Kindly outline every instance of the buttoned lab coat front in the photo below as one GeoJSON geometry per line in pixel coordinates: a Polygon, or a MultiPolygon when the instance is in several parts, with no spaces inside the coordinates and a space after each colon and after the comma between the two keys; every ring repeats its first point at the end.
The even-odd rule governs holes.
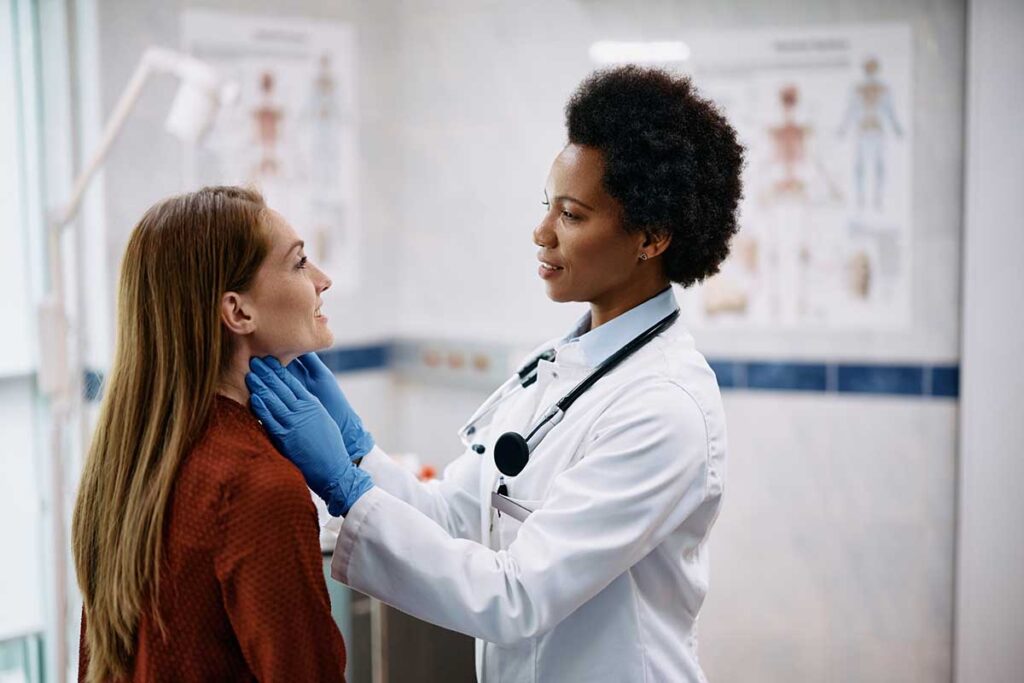
{"type": "Polygon", "coordinates": [[[490,425],[478,427],[473,439],[487,447],[483,456],[469,449],[445,469],[442,480],[422,483],[376,447],[361,463],[377,484],[354,505],[341,527],[332,564],[334,578],[412,615],[477,638],[477,675],[482,681],[551,682],[586,681],[703,681],[697,659],[695,622],[708,587],[707,535],[718,513],[723,485],[726,440],[723,410],[715,376],[678,321],[585,392],[542,442],[518,477],[505,479],[510,497],[535,511],[523,522],[494,510],[489,500],[500,479],[492,458],[494,440],[508,429],[526,433],[538,416],[580,382],[603,358],[587,358],[580,343],[561,344],[555,362],[540,361],[537,381],[525,390],[518,386],[496,411],[490,425]]]}

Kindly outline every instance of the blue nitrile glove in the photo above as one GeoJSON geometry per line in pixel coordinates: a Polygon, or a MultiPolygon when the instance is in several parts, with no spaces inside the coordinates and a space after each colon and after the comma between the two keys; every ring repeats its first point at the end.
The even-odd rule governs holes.
{"type": "Polygon", "coordinates": [[[266,359],[252,358],[245,381],[251,393],[250,401],[252,411],[261,421],[277,449],[300,469],[309,487],[327,503],[328,510],[332,516],[345,515],[360,497],[374,486],[372,479],[366,472],[355,467],[350,460],[338,427],[321,403],[272,357],[266,359]]]}
{"type": "Polygon", "coordinates": [[[365,429],[361,420],[348,401],[332,372],[315,353],[311,352],[298,357],[285,368],[302,383],[304,387],[320,401],[338,426],[350,459],[355,462],[367,455],[375,445],[372,435],[365,429]]]}

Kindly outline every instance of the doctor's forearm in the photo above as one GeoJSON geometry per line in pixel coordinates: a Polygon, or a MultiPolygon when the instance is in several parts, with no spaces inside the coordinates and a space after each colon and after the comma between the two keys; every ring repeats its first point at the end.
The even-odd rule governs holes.
{"type": "Polygon", "coordinates": [[[339,535],[332,565],[332,577],[362,592],[382,600],[413,616],[461,633],[499,644],[510,644],[539,635],[552,628],[573,609],[565,597],[571,590],[555,596],[538,587],[530,588],[532,581],[523,578],[516,557],[506,551],[493,551],[473,541],[451,537],[407,504],[381,491],[374,491],[354,506],[339,535]],[[403,529],[404,542],[394,544],[395,529],[403,529]]]}
{"type": "Polygon", "coordinates": [[[360,467],[372,476],[375,484],[388,493],[410,505],[447,530],[450,535],[457,537],[467,537],[477,519],[465,520],[454,512],[439,482],[422,482],[410,471],[397,463],[379,447],[374,447],[363,459],[360,467]]]}

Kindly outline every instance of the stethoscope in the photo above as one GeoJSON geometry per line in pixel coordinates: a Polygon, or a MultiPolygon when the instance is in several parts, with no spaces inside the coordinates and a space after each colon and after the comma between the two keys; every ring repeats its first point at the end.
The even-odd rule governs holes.
{"type": "MultiPolygon", "coordinates": [[[[525,437],[517,432],[506,432],[497,439],[494,446],[494,461],[498,471],[507,476],[516,476],[525,468],[532,453],[543,439],[563,418],[568,408],[596,382],[674,323],[680,312],[675,310],[630,341],[603,362],[589,375],[547,411],[525,437]]],[[[483,454],[486,449],[481,443],[468,444],[468,440],[476,431],[476,424],[485,417],[494,412],[501,403],[519,389],[525,389],[537,380],[540,360],[552,361],[555,356],[555,349],[548,349],[534,357],[517,371],[494,395],[479,408],[460,431],[460,436],[477,454],[483,454]]]]}

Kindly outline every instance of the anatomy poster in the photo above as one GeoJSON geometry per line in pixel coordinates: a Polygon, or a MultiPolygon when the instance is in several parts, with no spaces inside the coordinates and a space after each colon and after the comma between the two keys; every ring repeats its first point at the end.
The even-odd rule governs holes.
{"type": "Polygon", "coordinates": [[[190,10],[183,17],[183,47],[188,53],[213,65],[240,85],[240,95],[235,103],[223,109],[202,147],[192,150],[186,161],[186,178],[190,187],[212,184],[253,185],[263,193],[269,205],[283,215],[306,241],[306,253],[330,275],[336,287],[350,292],[358,282],[360,236],[355,169],[356,155],[354,34],[350,25],[190,10]]]}
{"type": "Polygon", "coordinates": [[[884,24],[793,30],[764,30],[698,35],[687,39],[692,54],[686,68],[701,91],[721,105],[747,149],[740,233],[734,238],[731,255],[719,274],[687,293],[689,315],[696,326],[831,329],[905,327],[910,321],[911,257],[911,157],[912,134],[910,29],[903,25],[884,24]]]}

